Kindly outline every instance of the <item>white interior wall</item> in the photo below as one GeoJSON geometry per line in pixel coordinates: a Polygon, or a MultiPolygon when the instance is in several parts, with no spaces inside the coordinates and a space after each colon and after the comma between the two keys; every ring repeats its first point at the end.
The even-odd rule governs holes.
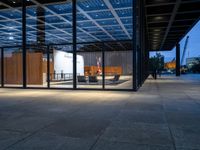
{"type": "MultiPolygon", "coordinates": [[[[68,53],[63,51],[54,50],[53,52],[54,58],[54,71],[55,69],[56,73],[60,73],[63,72],[64,74],[66,73],[73,74],[73,55],[72,53],[68,53]]],[[[82,75],[84,75],[84,61],[83,56],[79,55],[77,55],[77,74],[82,75]]]]}

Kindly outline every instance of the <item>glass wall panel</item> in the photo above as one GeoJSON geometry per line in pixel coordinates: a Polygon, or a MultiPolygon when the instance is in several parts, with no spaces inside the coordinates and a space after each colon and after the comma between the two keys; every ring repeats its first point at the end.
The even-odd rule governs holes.
{"type": "MultiPolygon", "coordinates": [[[[133,27],[132,20],[132,0],[77,0],[77,50],[76,62],[77,74],[77,88],[102,88],[105,82],[105,88],[114,89],[131,89],[132,87],[133,62],[132,53],[133,49],[131,43],[133,33],[132,28],[133,27]],[[102,49],[105,53],[105,61],[103,62],[102,49]],[[102,80],[105,75],[105,81],[102,80]],[[103,63],[106,66],[103,68],[103,63]],[[104,69],[105,74],[102,73],[104,69]]],[[[73,43],[72,39],[73,35],[72,30],[72,1],[62,1],[64,0],[51,1],[27,0],[26,19],[26,67],[27,87],[47,87],[48,85],[47,79],[49,78],[50,87],[55,88],[73,88],[73,60],[73,43]],[[47,60],[49,57],[49,65],[47,60]]],[[[1,2],[0,19],[0,47],[7,47],[4,52],[4,72],[5,86],[22,86],[23,81],[22,80],[22,34],[22,0],[16,1],[5,1],[1,2]]]]}
{"type": "Polygon", "coordinates": [[[0,47],[8,47],[4,49],[4,59],[3,57],[4,63],[4,80],[5,86],[13,86],[15,87],[22,86],[22,47],[21,49],[22,41],[22,7],[21,9],[22,4],[22,0],[17,0],[19,1],[1,1],[0,18],[0,47]]]}
{"type": "Polygon", "coordinates": [[[72,36],[72,1],[61,1],[59,0],[52,3],[51,1],[47,1],[44,3],[38,0],[29,0],[27,3],[28,7],[27,8],[26,15],[27,27],[26,25],[27,35],[26,33],[27,39],[27,56],[27,70],[36,70],[39,72],[36,74],[32,74],[30,78],[27,71],[27,79],[34,79],[34,83],[30,82],[28,86],[47,87],[48,83],[47,84],[48,71],[47,66],[49,66],[50,87],[55,88],[71,88],[72,86],[73,68],[69,68],[73,65],[72,61],[73,59],[71,50],[72,36]],[[28,64],[31,64],[30,58],[37,57],[37,64],[33,66],[28,64]],[[47,65],[47,51],[48,45],[51,45],[49,52],[50,58],[49,65],[47,65]],[[60,46],[65,44],[71,45],[69,46],[60,46]]]}
{"type": "Polygon", "coordinates": [[[88,42],[100,41],[105,40],[103,41],[115,39],[107,32],[111,29],[105,29],[106,26],[112,23],[115,23],[115,20],[111,18],[113,17],[113,16],[104,2],[104,0],[77,0],[77,42],[88,42]],[[109,20],[109,21],[107,20],[108,18],[109,20]]]}
{"type": "Polygon", "coordinates": [[[27,83],[27,87],[47,87],[47,47],[45,46],[27,46],[26,61],[26,65],[27,83]]]}
{"type": "Polygon", "coordinates": [[[77,41],[80,42],[84,42],[107,41],[128,40],[132,39],[132,6],[133,0],[81,0],[77,0],[77,37],[78,35],[77,41]]]}
{"type": "Polygon", "coordinates": [[[2,49],[0,47],[0,86],[1,88],[2,78],[2,54],[1,56],[2,52],[2,49]]]}
{"type": "Polygon", "coordinates": [[[96,44],[93,43],[89,44],[78,44],[77,47],[77,88],[96,88],[101,89],[102,87],[103,80],[102,75],[102,48],[101,44],[96,44]]]}
{"type": "Polygon", "coordinates": [[[50,48],[50,87],[53,88],[73,88],[73,56],[72,45],[62,45],[58,46],[54,46],[50,48]]]}
{"type": "Polygon", "coordinates": [[[22,0],[14,1],[4,1],[6,0],[2,1],[1,0],[0,18],[0,46],[3,47],[7,47],[21,45],[22,43],[22,11],[21,7],[22,3],[21,4],[22,0]]]}
{"type": "MultiPolygon", "coordinates": [[[[100,68],[103,66],[98,67],[105,71],[105,81],[104,79],[106,89],[133,89],[133,82],[132,78],[133,74],[133,50],[132,46],[133,26],[133,9],[132,11],[133,0],[83,0],[85,1],[79,0],[77,2],[77,42],[86,44],[79,44],[77,50],[79,50],[79,47],[84,47],[85,55],[81,54],[84,58],[84,63],[87,62],[84,69],[90,71],[84,71],[84,78],[86,79],[87,87],[91,87],[87,81],[91,71],[91,67],[94,64],[89,62],[94,62],[96,58],[102,57],[102,53],[97,53],[90,50],[95,48],[94,47],[90,48],[89,46],[91,42],[95,45],[100,42],[105,44],[104,50],[105,54],[105,60],[103,63],[101,59],[101,64],[105,64],[104,69],[100,68]],[[86,69],[87,63],[89,63],[89,69],[86,69]],[[88,57],[85,56],[87,53],[88,57]],[[89,52],[86,50],[89,49],[89,52]]],[[[100,77],[102,80],[102,72],[100,77]]],[[[78,51],[77,55],[81,53],[78,51]]],[[[78,81],[78,87],[80,87],[79,83],[78,81]]]]}
{"type": "Polygon", "coordinates": [[[132,78],[133,72],[133,54],[131,41],[127,41],[127,42],[116,43],[116,42],[107,43],[105,47],[105,88],[108,89],[132,89],[133,87],[133,82],[132,78]]]}
{"type": "Polygon", "coordinates": [[[15,48],[4,48],[4,86],[15,87],[21,87],[23,82],[22,75],[23,77],[22,72],[23,67],[22,64],[22,48],[17,48],[17,47],[15,48]]]}

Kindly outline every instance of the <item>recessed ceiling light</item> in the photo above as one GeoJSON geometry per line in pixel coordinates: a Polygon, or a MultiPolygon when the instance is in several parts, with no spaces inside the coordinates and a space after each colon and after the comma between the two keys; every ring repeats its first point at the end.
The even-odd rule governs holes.
{"type": "Polygon", "coordinates": [[[162,17],[158,16],[154,18],[156,20],[160,20],[164,18],[162,17]]]}
{"type": "Polygon", "coordinates": [[[154,29],[154,31],[155,31],[157,32],[162,30],[158,29],[154,29]]]}
{"type": "Polygon", "coordinates": [[[11,36],[10,35],[9,40],[14,40],[14,38],[15,37],[11,36]]]}

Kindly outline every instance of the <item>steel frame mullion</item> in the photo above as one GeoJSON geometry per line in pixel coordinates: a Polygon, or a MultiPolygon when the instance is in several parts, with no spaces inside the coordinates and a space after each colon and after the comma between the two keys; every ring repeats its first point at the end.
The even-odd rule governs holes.
{"type": "Polygon", "coordinates": [[[105,44],[103,44],[102,48],[103,46],[102,51],[102,82],[103,80],[102,84],[103,82],[102,86],[103,90],[105,89],[105,44]]]}
{"type": "Polygon", "coordinates": [[[47,48],[47,88],[50,88],[50,49],[48,45],[47,48]]]}
{"type": "Polygon", "coordinates": [[[5,49],[1,48],[1,87],[4,87],[4,50],[5,49]]]}
{"type": "Polygon", "coordinates": [[[77,89],[77,79],[76,81],[77,75],[77,62],[76,64],[77,60],[77,55],[76,57],[77,53],[77,38],[76,40],[77,36],[77,5],[76,7],[77,3],[76,0],[73,0],[72,3],[72,10],[73,26],[73,30],[72,28],[73,32],[73,89],[77,89]]]}
{"type": "Polygon", "coordinates": [[[23,88],[26,88],[27,86],[26,70],[26,0],[22,0],[22,61],[23,71],[22,69],[23,73],[23,88]]]}
{"type": "Polygon", "coordinates": [[[137,44],[136,39],[137,41],[137,35],[136,37],[137,31],[136,33],[137,29],[137,5],[136,7],[137,3],[137,0],[133,0],[133,7],[132,5],[133,9],[133,15],[132,13],[133,17],[133,38],[132,36],[133,40],[133,63],[132,61],[133,65],[133,76],[132,74],[133,82],[133,90],[136,91],[137,91],[137,44]]]}
{"type": "Polygon", "coordinates": [[[180,76],[180,45],[178,42],[176,45],[176,76],[180,76]]]}

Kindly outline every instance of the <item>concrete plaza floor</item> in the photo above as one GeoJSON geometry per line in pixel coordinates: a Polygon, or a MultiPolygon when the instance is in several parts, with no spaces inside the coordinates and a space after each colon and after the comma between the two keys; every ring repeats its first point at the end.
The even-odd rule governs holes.
{"type": "Polygon", "coordinates": [[[185,76],[178,78],[170,76],[165,76],[158,80],[148,79],[138,93],[130,92],[74,91],[40,90],[1,89],[0,90],[0,150],[200,150],[200,76],[193,78],[185,76]]]}

